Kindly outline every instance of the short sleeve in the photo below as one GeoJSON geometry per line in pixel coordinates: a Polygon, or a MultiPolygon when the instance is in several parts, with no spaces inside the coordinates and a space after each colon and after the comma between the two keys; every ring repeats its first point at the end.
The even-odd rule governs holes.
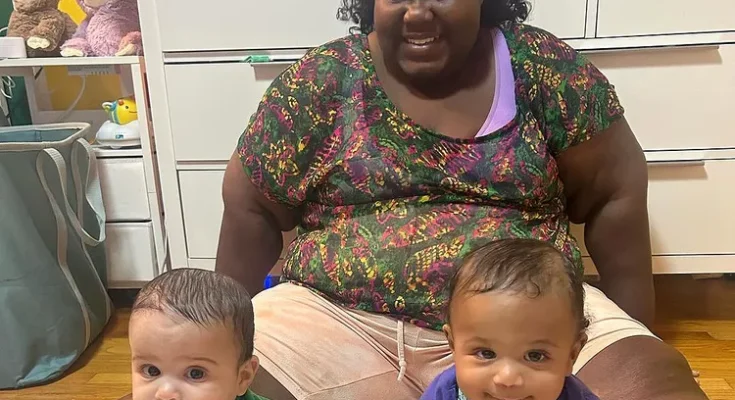
{"type": "Polygon", "coordinates": [[[291,207],[297,207],[304,202],[308,189],[307,170],[313,154],[310,144],[321,127],[319,121],[315,121],[311,116],[320,114],[319,90],[312,74],[317,68],[318,59],[312,54],[307,54],[304,58],[294,64],[277,77],[268,88],[262,98],[256,111],[251,117],[247,127],[240,137],[237,150],[244,169],[251,181],[269,200],[291,207]]]}
{"type": "Polygon", "coordinates": [[[591,138],[606,129],[624,114],[624,110],[620,102],[614,87],[597,67],[584,56],[559,39],[541,30],[536,36],[539,50],[534,59],[536,63],[537,80],[543,113],[543,127],[549,148],[555,156],[567,149],[591,138]]]}

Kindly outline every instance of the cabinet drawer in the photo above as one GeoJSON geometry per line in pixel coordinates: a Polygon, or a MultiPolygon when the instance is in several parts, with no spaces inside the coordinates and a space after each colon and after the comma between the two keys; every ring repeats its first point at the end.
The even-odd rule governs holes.
{"type": "MultiPolygon", "coordinates": [[[[733,209],[733,202],[735,175],[735,160],[720,160],[716,161],[706,161],[702,164],[660,165],[649,165],[649,216],[651,235],[652,253],[656,256],[712,255],[735,254],[735,213],[733,209]]],[[[572,230],[576,238],[583,244],[583,230],[581,226],[574,226],[572,230]]],[[[583,248],[584,255],[590,254],[583,248]]]]}
{"type": "Polygon", "coordinates": [[[174,138],[175,157],[179,161],[222,161],[229,160],[236,147],[237,141],[247,125],[269,85],[288,66],[280,64],[252,65],[244,63],[216,63],[204,64],[167,65],[165,68],[171,127],[174,138]]]}
{"type": "Polygon", "coordinates": [[[581,38],[585,35],[587,0],[557,0],[553,1],[543,0],[531,0],[531,12],[526,22],[531,25],[544,29],[559,37],[564,39],[581,38]]]}
{"type": "Polygon", "coordinates": [[[731,30],[735,29],[735,3],[731,0],[712,0],[705,3],[698,3],[688,0],[599,0],[597,33],[601,37],[669,34],[678,33],[705,32],[731,30]]]}
{"type": "MultiPolygon", "coordinates": [[[[224,171],[179,171],[179,178],[188,255],[191,259],[215,259],[216,255],[224,206],[221,195],[224,171]]],[[[291,231],[284,234],[284,253],[294,234],[291,231]]]]}
{"type": "Polygon", "coordinates": [[[644,150],[735,148],[735,98],[729,88],[735,88],[735,45],[724,45],[717,48],[663,49],[646,51],[588,54],[589,59],[606,75],[615,86],[626,111],[626,116],[644,150]]]}
{"type": "Polygon", "coordinates": [[[193,2],[183,7],[181,0],[155,0],[158,17],[160,39],[163,51],[184,51],[312,47],[345,35],[352,24],[340,21],[336,17],[341,0],[321,0],[315,1],[293,0],[270,0],[266,1],[238,0],[210,0],[205,3],[193,2]]]}
{"type": "Polygon", "coordinates": [[[130,221],[145,221],[151,219],[143,161],[143,158],[98,158],[98,167],[103,200],[105,208],[107,221],[111,222],[130,221]]]}
{"type": "Polygon", "coordinates": [[[106,224],[107,239],[105,243],[107,255],[109,285],[114,288],[140,287],[141,283],[149,281],[155,277],[155,251],[153,235],[153,227],[151,222],[145,223],[110,223],[106,224]]]}

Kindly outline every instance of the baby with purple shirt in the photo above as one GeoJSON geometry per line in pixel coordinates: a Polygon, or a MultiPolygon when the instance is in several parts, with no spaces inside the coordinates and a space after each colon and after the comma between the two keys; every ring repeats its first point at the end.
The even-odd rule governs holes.
{"type": "Polygon", "coordinates": [[[528,239],[503,239],[489,244],[472,252],[457,270],[450,283],[450,297],[444,330],[452,350],[455,366],[441,373],[432,383],[420,399],[424,400],[563,400],[600,400],[581,381],[572,375],[572,367],[586,341],[587,320],[584,313],[583,272],[554,247],[544,242],[528,239]]]}

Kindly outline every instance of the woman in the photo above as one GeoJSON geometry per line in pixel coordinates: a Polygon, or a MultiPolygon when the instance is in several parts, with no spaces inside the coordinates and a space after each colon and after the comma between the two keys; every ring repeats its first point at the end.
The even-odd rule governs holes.
{"type": "MultiPolygon", "coordinates": [[[[593,65],[550,33],[522,24],[529,9],[521,0],[344,0],[341,12],[360,25],[361,32],[316,48],[276,79],[265,95],[228,166],[223,189],[225,208],[216,269],[240,280],[255,294],[282,250],[281,232],[299,226],[299,237],[290,245],[284,270],[285,282],[255,297],[256,350],[264,369],[256,379],[254,391],[273,399],[416,399],[437,373],[451,364],[450,351],[441,329],[446,283],[453,268],[471,249],[500,237],[530,237],[551,242],[582,268],[580,249],[569,231],[569,222],[586,223],[585,242],[601,275],[602,291],[586,286],[587,308],[592,320],[589,340],[575,367],[579,377],[603,399],[704,399],[684,358],[645,328],[653,323],[654,303],[647,212],[647,173],[644,155],[627,123],[613,87],[593,65]]],[[[500,371],[522,375],[521,368],[500,371]]]]}

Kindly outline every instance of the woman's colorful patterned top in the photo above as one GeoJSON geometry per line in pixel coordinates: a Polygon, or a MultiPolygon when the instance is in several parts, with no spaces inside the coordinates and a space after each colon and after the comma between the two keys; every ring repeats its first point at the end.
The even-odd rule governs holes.
{"type": "Polygon", "coordinates": [[[580,249],[570,233],[564,195],[555,157],[571,146],[581,143],[604,129],[624,113],[613,87],[596,67],[562,41],[540,29],[520,24],[503,29],[511,54],[516,86],[517,113],[515,119],[499,131],[476,139],[458,140],[421,127],[392,103],[380,85],[365,35],[352,35],[315,48],[272,82],[239,142],[239,154],[250,179],[269,199],[303,211],[297,239],[289,246],[283,278],[310,287],[342,305],[362,310],[385,313],[436,329],[441,328],[447,282],[455,266],[472,249],[494,239],[511,237],[534,238],[552,242],[582,269],[580,249]]]}

